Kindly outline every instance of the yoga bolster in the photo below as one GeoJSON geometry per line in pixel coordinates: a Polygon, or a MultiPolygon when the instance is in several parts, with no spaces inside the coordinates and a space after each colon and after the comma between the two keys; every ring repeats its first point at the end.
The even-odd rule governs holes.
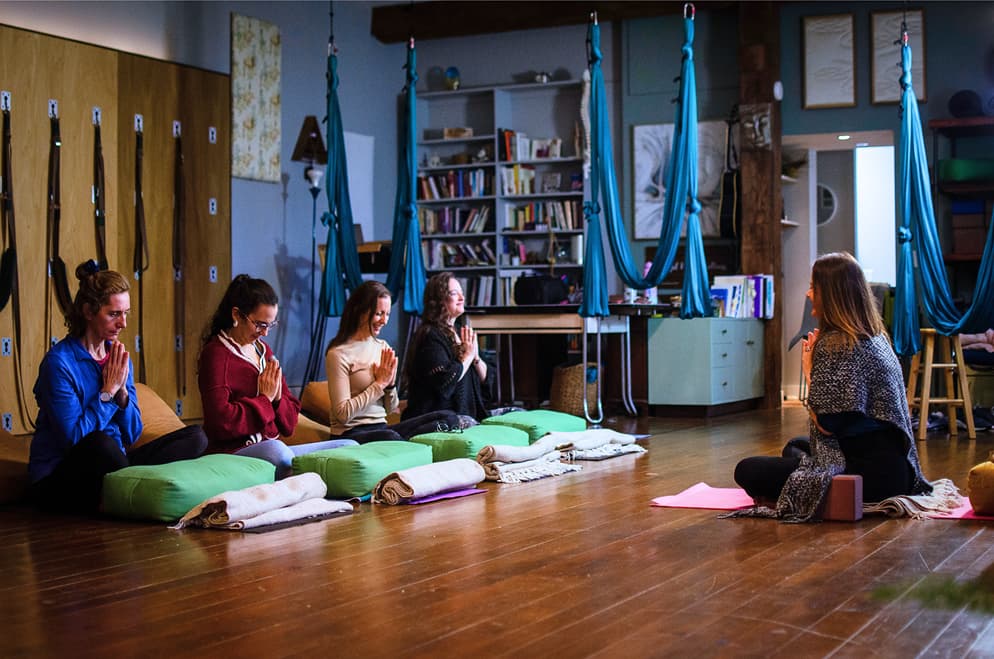
{"type": "Polygon", "coordinates": [[[530,442],[527,432],[508,426],[488,425],[478,425],[465,429],[461,432],[437,432],[427,433],[413,437],[410,441],[430,446],[432,450],[433,462],[439,462],[459,458],[475,459],[477,454],[484,446],[496,444],[518,446],[528,446],[530,442]]]}
{"type": "Polygon", "coordinates": [[[361,445],[318,451],[295,457],[293,461],[293,473],[316,472],[327,485],[329,498],[356,497],[368,494],[379,481],[393,472],[433,462],[431,448],[425,445],[403,441],[378,441],[361,445]]]}
{"type": "Polygon", "coordinates": [[[528,433],[530,442],[534,442],[546,434],[553,431],[581,431],[586,429],[586,421],[582,418],[564,413],[550,410],[529,410],[509,413],[484,419],[482,423],[488,425],[499,425],[508,426],[522,430],[528,433]]]}
{"type": "Polygon", "coordinates": [[[132,466],[107,474],[104,478],[102,497],[102,509],[105,514],[121,517],[172,522],[180,518],[200,502],[224,492],[274,482],[275,467],[268,462],[254,458],[225,454],[212,454],[189,460],[179,461],[161,465],[144,465],[132,466]]]}

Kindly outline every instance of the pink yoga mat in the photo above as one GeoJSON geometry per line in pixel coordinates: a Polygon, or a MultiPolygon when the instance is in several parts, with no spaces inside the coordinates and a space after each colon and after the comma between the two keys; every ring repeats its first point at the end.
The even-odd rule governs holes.
{"type": "Polygon", "coordinates": [[[960,507],[948,513],[940,513],[930,514],[929,517],[936,519],[973,520],[986,521],[994,521],[994,516],[983,516],[975,514],[968,499],[964,499],[964,503],[960,507]]]}
{"type": "Polygon", "coordinates": [[[651,505],[660,507],[691,508],[719,510],[735,510],[741,508],[750,507],[754,505],[753,499],[740,488],[713,488],[705,483],[701,482],[675,495],[658,497],[652,500],[651,505]]]}

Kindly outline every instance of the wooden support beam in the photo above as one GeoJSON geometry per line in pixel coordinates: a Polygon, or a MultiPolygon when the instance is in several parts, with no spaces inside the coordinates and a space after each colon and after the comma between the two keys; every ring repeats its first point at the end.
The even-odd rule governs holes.
{"type": "Polygon", "coordinates": [[[765,324],[765,390],[763,408],[777,408],[781,406],[782,327],[783,299],[782,247],[780,222],[783,203],[781,192],[781,118],[779,101],[774,98],[774,85],[780,78],[779,10],[777,3],[765,0],[739,4],[739,97],[742,128],[740,167],[742,186],[742,213],[741,244],[742,270],[746,273],[769,273],[774,276],[775,296],[774,319],[765,324]]]}
{"type": "MultiPolygon", "coordinates": [[[[412,35],[419,40],[435,39],[580,24],[586,23],[591,12],[597,11],[600,22],[605,22],[682,13],[685,2],[654,2],[623,1],[615,2],[515,2],[485,1],[473,2],[440,0],[374,7],[372,11],[371,34],[383,43],[397,43],[406,41],[412,35]]],[[[731,9],[736,3],[728,1],[708,1],[694,3],[700,11],[712,12],[731,9]]]]}

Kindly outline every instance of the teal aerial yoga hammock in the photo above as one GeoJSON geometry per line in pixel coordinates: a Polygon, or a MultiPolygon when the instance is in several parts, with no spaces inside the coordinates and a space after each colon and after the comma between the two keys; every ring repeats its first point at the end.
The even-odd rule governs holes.
{"type": "Polygon", "coordinates": [[[697,198],[697,109],[695,71],[693,62],[694,8],[689,3],[685,8],[680,87],[674,127],[673,146],[665,173],[665,194],[660,233],[652,266],[643,278],[634,262],[621,216],[601,65],[600,34],[596,17],[588,27],[588,58],[591,80],[590,112],[591,148],[590,200],[583,205],[587,226],[587,247],[585,252],[584,297],[579,313],[586,317],[608,315],[606,274],[599,223],[602,202],[615,268],[626,285],[638,289],[657,286],[672,268],[680,238],[680,230],[687,210],[686,267],[682,289],[681,318],[712,316],[711,297],[699,217],[701,206],[697,198]]]}
{"type": "Polygon", "coordinates": [[[415,44],[413,37],[409,40],[406,65],[405,116],[402,126],[402,156],[398,162],[398,178],[395,203],[391,258],[386,286],[395,298],[403,291],[403,307],[405,312],[420,316],[423,309],[423,293],[426,283],[416,202],[417,177],[416,172],[416,97],[415,86],[417,81],[415,44]]]}
{"type": "Polygon", "coordinates": [[[337,52],[332,31],[329,46],[327,69],[327,132],[328,152],[325,185],[329,208],[321,217],[322,224],[328,227],[324,269],[321,281],[318,312],[315,320],[305,372],[304,384],[316,379],[322,360],[325,331],[327,318],[341,316],[346,300],[346,286],[354,291],[362,282],[354,231],[351,204],[348,186],[348,174],[341,113],[338,97],[337,52]]]}
{"type": "Polygon", "coordinates": [[[897,158],[897,203],[900,222],[898,233],[899,254],[892,336],[897,354],[907,356],[916,354],[921,349],[917,293],[929,321],[940,334],[949,336],[962,332],[981,332],[994,325],[994,232],[989,230],[970,308],[961,316],[953,303],[947,281],[944,262],[938,238],[929,181],[928,168],[916,96],[912,87],[911,70],[911,53],[906,29],[902,25],[901,88],[902,123],[897,158]]]}

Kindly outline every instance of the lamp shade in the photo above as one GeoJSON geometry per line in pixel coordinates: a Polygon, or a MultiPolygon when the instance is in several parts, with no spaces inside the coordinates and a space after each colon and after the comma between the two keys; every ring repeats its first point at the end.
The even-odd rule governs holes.
{"type": "Polygon", "coordinates": [[[322,164],[327,164],[327,153],[316,116],[308,114],[305,118],[296,142],[291,159],[292,161],[322,164]]]}

